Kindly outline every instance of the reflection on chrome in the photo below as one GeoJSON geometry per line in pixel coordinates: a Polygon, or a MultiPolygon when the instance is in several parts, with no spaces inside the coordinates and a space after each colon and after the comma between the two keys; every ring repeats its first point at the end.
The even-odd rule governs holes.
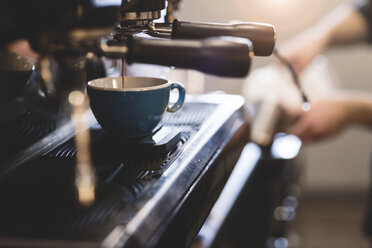
{"type": "Polygon", "coordinates": [[[78,151],[76,157],[76,168],[75,185],[77,189],[78,197],[80,204],[84,206],[89,206],[94,202],[95,198],[95,171],[91,161],[90,140],[86,115],[86,96],[82,92],[78,91],[74,91],[69,94],[69,101],[73,108],[72,120],[73,120],[75,127],[76,136],[75,140],[77,149],[78,151]]]}
{"type": "Polygon", "coordinates": [[[277,207],[274,211],[274,216],[277,221],[291,221],[294,219],[295,215],[295,209],[291,207],[287,206],[279,206],[281,207],[277,207]]]}
{"type": "Polygon", "coordinates": [[[302,110],[306,112],[310,110],[311,106],[312,105],[308,102],[306,102],[302,104],[302,110]]]}
{"type": "Polygon", "coordinates": [[[284,206],[288,206],[293,208],[297,208],[298,204],[297,198],[293,196],[288,196],[283,199],[283,204],[284,206]]]}
{"type": "Polygon", "coordinates": [[[277,238],[274,242],[274,247],[277,248],[287,248],[289,244],[287,239],[283,237],[279,237],[281,238],[277,238]]]}
{"type": "Polygon", "coordinates": [[[301,146],[301,141],[297,136],[293,135],[289,135],[282,133],[278,133],[275,137],[271,150],[272,155],[274,158],[283,159],[291,159],[295,158],[298,154],[301,146]]]}

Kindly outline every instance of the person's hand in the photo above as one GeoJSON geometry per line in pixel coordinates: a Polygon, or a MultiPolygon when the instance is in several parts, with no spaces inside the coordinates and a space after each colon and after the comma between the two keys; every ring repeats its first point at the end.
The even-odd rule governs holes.
{"type": "Polygon", "coordinates": [[[299,137],[304,143],[312,141],[316,141],[324,139],[332,136],[338,133],[346,127],[350,122],[349,110],[347,106],[348,104],[347,100],[340,98],[335,98],[328,100],[323,100],[319,101],[312,105],[308,111],[300,111],[289,113],[290,117],[295,121],[293,125],[289,128],[289,133],[293,134],[299,137]]]}
{"type": "Polygon", "coordinates": [[[292,64],[296,72],[296,73],[300,74],[312,61],[317,55],[323,52],[327,46],[329,41],[329,34],[320,30],[321,29],[313,28],[294,37],[280,46],[280,51],[283,56],[292,64]]]}

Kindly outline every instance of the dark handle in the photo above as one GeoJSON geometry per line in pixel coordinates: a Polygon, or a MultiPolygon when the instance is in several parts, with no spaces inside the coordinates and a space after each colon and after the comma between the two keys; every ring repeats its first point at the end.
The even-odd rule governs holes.
{"type": "Polygon", "coordinates": [[[127,59],[128,63],[136,62],[169,66],[173,66],[181,68],[194,69],[205,73],[228,77],[243,77],[247,75],[250,69],[252,49],[250,41],[246,39],[233,39],[227,38],[200,40],[172,40],[152,39],[133,37],[128,41],[128,50],[127,59]]]}
{"type": "Polygon", "coordinates": [[[275,28],[273,25],[260,23],[250,23],[228,24],[200,23],[187,22],[183,22],[175,20],[172,25],[172,38],[177,39],[197,39],[209,37],[214,36],[228,36],[246,38],[252,41],[253,45],[253,49],[256,56],[269,56],[273,53],[276,41],[275,28]]]}

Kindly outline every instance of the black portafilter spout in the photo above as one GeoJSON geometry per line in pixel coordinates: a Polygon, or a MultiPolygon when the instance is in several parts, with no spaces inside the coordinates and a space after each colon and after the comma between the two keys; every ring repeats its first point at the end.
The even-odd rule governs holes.
{"type": "Polygon", "coordinates": [[[251,63],[251,56],[253,55],[251,42],[247,39],[226,37],[222,37],[200,40],[173,40],[151,39],[136,37],[131,37],[128,41],[128,52],[126,59],[128,63],[138,62],[142,63],[155,64],[167,66],[172,66],[189,69],[193,69],[210,74],[227,77],[245,77],[249,71],[251,63]]]}
{"type": "Polygon", "coordinates": [[[198,23],[194,22],[186,22],[175,20],[172,25],[172,31],[171,35],[172,39],[198,39],[215,36],[227,36],[244,38],[248,39],[253,43],[254,55],[257,56],[270,56],[273,52],[275,47],[276,37],[275,28],[273,25],[260,23],[250,22],[231,24],[198,23]]]}

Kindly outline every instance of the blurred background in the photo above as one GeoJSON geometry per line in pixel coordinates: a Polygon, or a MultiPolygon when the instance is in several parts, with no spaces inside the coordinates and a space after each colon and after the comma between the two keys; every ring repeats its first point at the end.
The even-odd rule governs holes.
{"type": "MultiPolygon", "coordinates": [[[[369,166],[372,132],[361,128],[355,127],[347,130],[337,137],[326,141],[305,146],[302,150],[301,158],[303,166],[303,172],[301,178],[302,196],[300,212],[296,222],[300,231],[299,237],[303,241],[299,247],[368,247],[367,243],[362,234],[362,220],[365,209],[365,201],[369,187],[369,166]]],[[[338,5],[347,1],[337,0],[230,0],[228,6],[224,0],[188,0],[183,2],[177,17],[182,20],[187,20],[211,22],[228,22],[233,20],[267,22],[276,25],[278,43],[284,42],[293,35],[309,26],[315,22],[330,10],[338,5]]],[[[372,90],[371,78],[372,46],[358,45],[342,49],[331,49],[325,55],[338,77],[341,87],[368,91],[372,90]]],[[[205,75],[191,71],[179,71],[173,72],[176,77],[182,76],[190,93],[197,93],[221,90],[227,93],[241,94],[244,80],[226,79],[205,75]]],[[[254,68],[259,68],[273,62],[273,58],[254,58],[254,68]]],[[[354,3],[358,1],[348,1],[354,3]]]]}

